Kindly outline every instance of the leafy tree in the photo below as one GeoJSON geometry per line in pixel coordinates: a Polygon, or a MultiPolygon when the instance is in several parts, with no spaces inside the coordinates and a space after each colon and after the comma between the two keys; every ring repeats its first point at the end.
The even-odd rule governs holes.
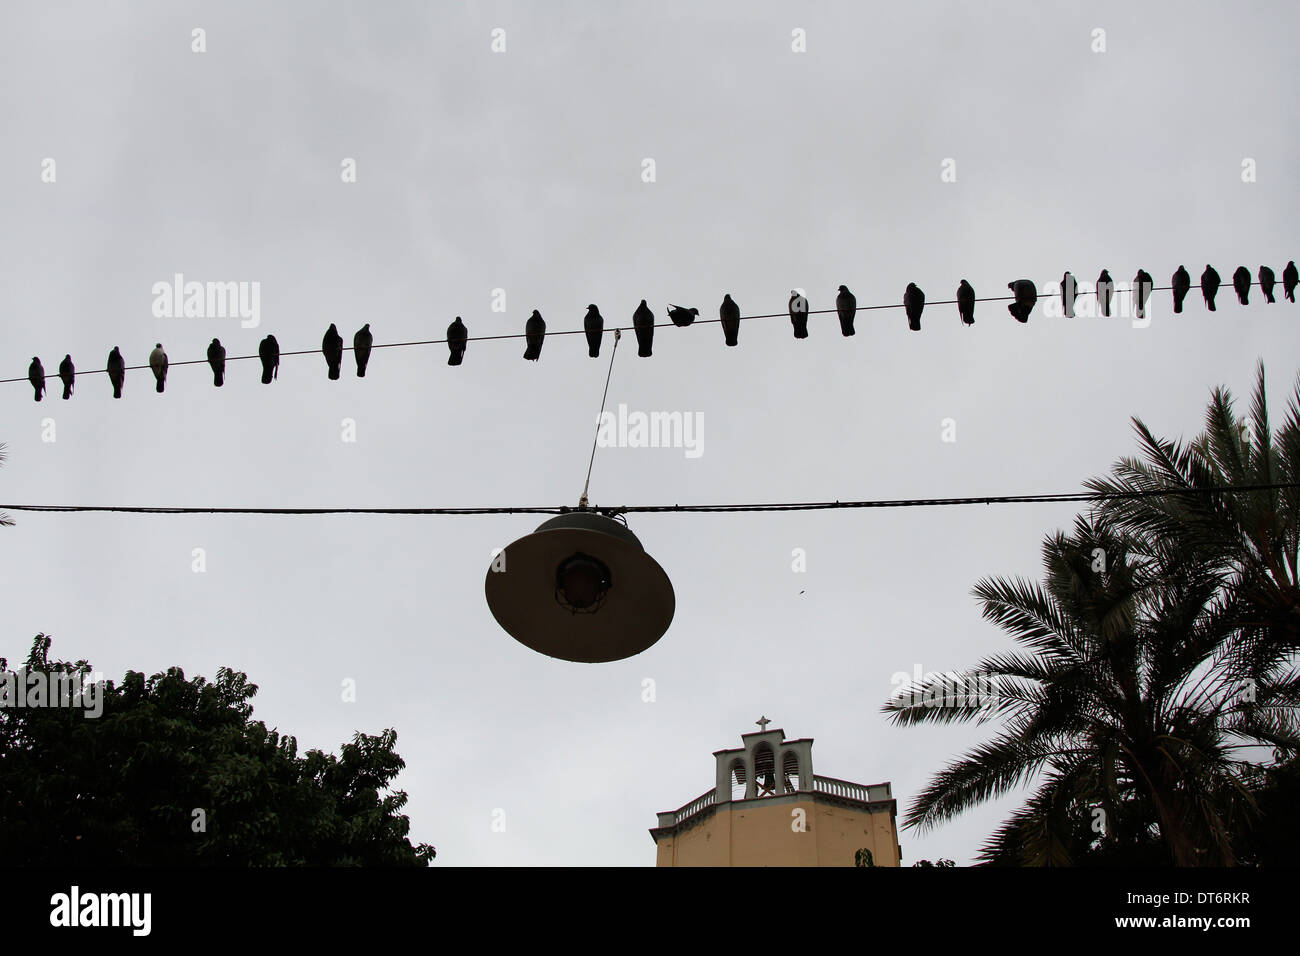
{"type": "Polygon", "coordinates": [[[855,854],[855,867],[875,867],[872,851],[868,848],[859,848],[855,854]]]}
{"type": "MultiPolygon", "coordinates": [[[[211,684],[201,677],[188,681],[178,667],[146,678],[128,670],[120,686],[109,680],[100,685],[102,713],[88,691],[79,706],[0,706],[0,857],[11,865],[211,865],[244,866],[353,865],[428,865],[436,849],[408,842],[409,820],[398,812],[408,800],[404,792],[382,793],[405,764],[393,750],[397,734],[391,729],[376,737],[358,733],[337,757],[314,749],[299,757],[296,740],[251,719],[251,699],[258,690],[243,674],[222,667],[211,684]]],[[[25,665],[29,687],[33,674],[89,681],[90,664],[49,661],[50,637],[37,635],[25,665]]],[[[0,673],[9,667],[0,657],[0,673]]]]}
{"type": "Polygon", "coordinates": [[[922,859],[913,864],[913,867],[950,868],[955,868],[955,863],[951,859],[941,858],[936,861],[931,861],[926,859],[922,859]]]}

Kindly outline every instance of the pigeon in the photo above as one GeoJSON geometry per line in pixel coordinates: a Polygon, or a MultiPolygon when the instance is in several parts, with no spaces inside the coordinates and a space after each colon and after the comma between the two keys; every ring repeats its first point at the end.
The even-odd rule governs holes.
{"type": "Polygon", "coordinates": [[[364,377],[369,360],[373,344],[373,335],[368,322],[354,334],[354,354],[357,370],[357,377],[364,377]]]}
{"type": "Polygon", "coordinates": [[[1113,281],[1108,271],[1104,268],[1097,279],[1096,294],[1101,315],[1105,317],[1110,317],[1111,303],[1113,291],[1113,281]]]}
{"type": "Polygon", "coordinates": [[[168,365],[167,357],[160,343],[156,343],[155,349],[151,351],[149,358],[149,365],[156,379],[156,389],[157,393],[163,393],[168,365]]]}
{"type": "Polygon", "coordinates": [[[1300,277],[1294,260],[1291,260],[1285,268],[1283,272],[1282,278],[1284,289],[1284,296],[1291,302],[1295,302],[1295,291],[1298,283],[1300,283],[1300,277]]]}
{"type": "Polygon", "coordinates": [[[1171,281],[1173,294],[1174,312],[1179,315],[1182,311],[1185,298],[1191,288],[1190,275],[1182,264],[1173,275],[1171,281]]]}
{"type": "Polygon", "coordinates": [[[1077,297],[1077,280],[1067,270],[1062,277],[1060,289],[1063,313],[1066,318],[1074,318],[1074,304],[1077,297]]]}
{"type": "Polygon", "coordinates": [[[466,351],[468,336],[467,329],[460,316],[456,316],[453,322],[448,326],[446,336],[449,352],[448,366],[461,366],[466,351]]]}
{"type": "Polygon", "coordinates": [[[1015,301],[1008,307],[1008,311],[1020,322],[1027,323],[1030,314],[1035,306],[1037,298],[1036,286],[1031,280],[1021,279],[1007,284],[1015,297],[1015,301]]]}
{"type": "Polygon", "coordinates": [[[259,345],[259,354],[263,371],[261,380],[263,384],[270,384],[274,376],[278,380],[278,368],[280,353],[278,343],[274,335],[268,334],[259,345]]]}
{"type": "Polygon", "coordinates": [[[59,376],[63,384],[63,392],[62,396],[63,400],[68,400],[72,394],[75,378],[75,367],[68,353],[59,365],[59,376]]]}
{"type": "Polygon", "coordinates": [[[689,326],[699,314],[698,308],[686,308],[674,305],[670,303],[668,309],[669,318],[673,321],[674,325],[681,327],[689,326]]]}
{"type": "Polygon", "coordinates": [[[32,363],[29,367],[29,379],[35,390],[35,401],[41,402],[45,388],[45,375],[43,366],[38,357],[33,357],[32,363]]]}
{"type": "Polygon", "coordinates": [[[1261,266],[1258,273],[1258,277],[1262,292],[1268,304],[1275,304],[1275,300],[1274,289],[1276,280],[1275,274],[1271,268],[1267,266],[1261,266]]]}
{"type": "Polygon", "coordinates": [[[796,339],[806,339],[808,335],[808,313],[809,307],[807,299],[795,290],[791,290],[789,302],[789,312],[793,328],[793,334],[796,339]]]}
{"type": "Polygon", "coordinates": [[[854,324],[857,308],[855,295],[844,285],[840,285],[836,301],[836,307],[841,327],[842,335],[847,337],[855,334],[854,324]]]}
{"type": "Polygon", "coordinates": [[[589,350],[589,357],[595,358],[599,356],[599,352],[602,340],[604,320],[595,304],[589,304],[584,321],[584,328],[589,350]]]}
{"type": "Polygon", "coordinates": [[[125,364],[119,348],[115,346],[110,353],[107,364],[107,373],[114,390],[114,398],[119,400],[122,396],[122,391],[124,383],[125,364]]]}
{"type": "Polygon", "coordinates": [[[1248,300],[1249,292],[1252,282],[1249,270],[1244,266],[1240,266],[1234,271],[1233,278],[1233,286],[1241,305],[1248,305],[1248,300]]]}
{"type": "Polygon", "coordinates": [[[1212,266],[1207,264],[1205,272],[1201,275],[1201,287],[1207,311],[1216,311],[1214,300],[1221,282],[1220,276],[1212,266]]]}
{"type": "Polygon", "coordinates": [[[726,346],[738,346],[738,336],[740,317],[740,310],[738,305],[733,301],[729,294],[724,294],[724,299],[720,306],[719,313],[725,338],[726,346]]]}
{"type": "Polygon", "coordinates": [[[920,331],[920,321],[924,306],[925,298],[923,291],[913,283],[909,283],[905,291],[903,301],[910,329],[914,331],[920,331]]]}
{"type": "Polygon", "coordinates": [[[652,353],[652,343],[654,331],[654,314],[648,307],[645,299],[642,299],[633,316],[633,323],[638,345],[638,357],[650,357],[652,353]]]}
{"type": "Polygon", "coordinates": [[[957,304],[961,321],[968,326],[974,324],[975,291],[968,281],[962,279],[957,291],[957,304]]]}
{"type": "Polygon", "coordinates": [[[535,361],[539,359],[545,335],[545,321],[537,310],[533,311],[526,323],[525,333],[526,337],[526,350],[523,357],[528,360],[535,361]]]}
{"type": "Polygon", "coordinates": [[[217,338],[214,338],[207,349],[207,360],[213,371],[214,377],[214,386],[221,387],[224,381],[224,375],[226,351],[217,338]]]}
{"type": "Polygon", "coordinates": [[[1151,294],[1154,283],[1153,277],[1144,270],[1139,269],[1133,281],[1133,294],[1135,302],[1135,314],[1137,318],[1145,318],[1145,306],[1151,294]]]}
{"type": "Polygon", "coordinates": [[[343,340],[335,324],[331,323],[322,339],[322,349],[328,365],[328,376],[330,380],[336,380],[340,378],[341,365],[343,352],[343,340]]]}

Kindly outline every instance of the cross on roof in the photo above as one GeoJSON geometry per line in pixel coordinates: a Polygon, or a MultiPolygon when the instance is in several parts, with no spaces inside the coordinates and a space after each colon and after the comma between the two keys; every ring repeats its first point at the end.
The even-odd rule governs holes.
{"type": "Polygon", "coordinates": [[[766,731],[766,725],[771,722],[770,720],[765,717],[765,715],[760,718],[756,723],[762,731],[766,731]]]}

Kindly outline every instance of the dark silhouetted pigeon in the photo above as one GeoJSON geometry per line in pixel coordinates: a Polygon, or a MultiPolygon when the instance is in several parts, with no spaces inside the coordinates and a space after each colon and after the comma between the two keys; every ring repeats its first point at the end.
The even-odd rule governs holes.
{"type": "Polygon", "coordinates": [[[724,294],[724,299],[720,306],[719,313],[727,347],[738,345],[738,334],[740,322],[740,308],[731,298],[729,294],[724,294]]]}
{"type": "Polygon", "coordinates": [[[115,346],[111,351],[107,363],[107,373],[114,390],[114,398],[119,400],[122,396],[122,391],[124,384],[125,364],[119,348],[115,346]]]}
{"type": "Polygon", "coordinates": [[[638,357],[650,357],[652,353],[652,346],[654,330],[654,314],[648,307],[645,299],[642,299],[633,316],[634,329],[638,344],[638,357]]]}
{"type": "Polygon", "coordinates": [[[840,285],[836,301],[836,308],[843,336],[851,336],[855,334],[854,323],[857,308],[856,303],[856,298],[846,285],[840,285]]]}
{"type": "Polygon", "coordinates": [[[903,302],[910,330],[919,331],[921,327],[920,320],[924,307],[925,297],[923,291],[913,283],[909,283],[905,291],[903,302]]]}
{"type": "Polygon", "coordinates": [[[1035,284],[1029,279],[1021,279],[1007,284],[1008,288],[1012,291],[1015,298],[1014,302],[1008,306],[1008,311],[1020,322],[1027,323],[1030,314],[1035,306],[1037,298],[1037,292],[1035,284]]]}
{"type": "Polygon", "coordinates": [[[543,345],[546,325],[538,310],[534,310],[526,323],[525,333],[526,341],[526,350],[523,357],[527,360],[536,361],[540,358],[540,353],[543,345]]]}
{"type": "Polygon", "coordinates": [[[373,345],[373,336],[368,322],[354,334],[354,356],[356,364],[358,377],[364,377],[368,364],[373,345]]]}
{"type": "Polygon", "coordinates": [[[1060,290],[1063,313],[1064,317],[1074,318],[1074,306],[1077,295],[1077,279],[1067,270],[1063,275],[1061,282],[1060,290]]]}
{"type": "Polygon", "coordinates": [[[604,321],[596,304],[589,304],[584,321],[584,329],[589,349],[589,357],[598,358],[603,335],[603,327],[604,321]]]}
{"type": "Polygon", "coordinates": [[[1108,271],[1104,268],[1097,279],[1096,294],[1101,315],[1108,318],[1111,313],[1111,303],[1113,292],[1113,281],[1108,271]]]}
{"type": "Polygon", "coordinates": [[[34,400],[38,402],[42,400],[45,389],[45,375],[43,366],[38,357],[34,357],[29,367],[29,379],[35,390],[35,395],[34,400]]]}
{"type": "Polygon", "coordinates": [[[63,385],[63,391],[62,396],[63,400],[69,399],[72,393],[75,380],[75,367],[68,353],[59,365],[59,376],[63,385]]]}
{"type": "Polygon", "coordinates": [[[214,374],[214,387],[221,387],[224,382],[226,351],[217,338],[214,338],[207,349],[207,360],[214,374]]]}
{"type": "Polygon", "coordinates": [[[1206,268],[1201,277],[1200,283],[1207,311],[1216,311],[1215,298],[1221,283],[1220,276],[1211,265],[1207,264],[1206,268]]]}
{"type": "Polygon", "coordinates": [[[1190,275],[1182,264],[1173,275],[1171,281],[1173,296],[1173,311],[1177,314],[1182,313],[1184,300],[1191,287],[1190,275]]]}
{"type": "Polygon", "coordinates": [[[683,327],[691,325],[699,313],[698,308],[687,308],[674,305],[670,303],[668,309],[668,315],[675,325],[679,327],[683,327]]]}
{"type": "Polygon", "coordinates": [[[456,316],[454,320],[447,328],[446,337],[449,350],[448,366],[458,366],[462,364],[466,352],[468,337],[467,329],[460,316],[456,316]]]}
{"type": "Polygon", "coordinates": [[[163,393],[168,366],[168,359],[160,343],[156,343],[156,347],[151,352],[149,358],[149,364],[156,380],[156,389],[157,393],[163,393]]]}
{"type": "Polygon", "coordinates": [[[808,337],[808,313],[809,307],[807,299],[795,290],[791,290],[788,306],[793,329],[793,334],[796,339],[803,339],[808,337]]]}
{"type": "Polygon", "coordinates": [[[1139,269],[1133,281],[1133,292],[1135,307],[1135,314],[1137,318],[1145,318],[1145,307],[1154,286],[1154,281],[1152,276],[1144,270],[1139,269]]]}
{"type": "Polygon", "coordinates": [[[1282,277],[1285,298],[1294,303],[1295,301],[1295,291],[1298,283],[1300,283],[1300,271],[1298,271],[1294,261],[1292,259],[1284,269],[1282,277]]]}
{"type": "Polygon", "coordinates": [[[333,380],[340,379],[344,342],[335,324],[331,323],[323,336],[322,345],[322,351],[326,359],[328,368],[328,379],[333,380]]]}
{"type": "Polygon", "coordinates": [[[1241,305],[1248,305],[1248,297],[1252,282],[1252,278],[1249,270],[1244,266],[1240,266],[1234,271],[1233,278],[1233,286],[1241,305]]]}
{"type": "Polygon", "coordinates": [[[1276,279],[1274,271],[1269,266],[1261,266],[1258,273],[1258,277],[1261,290],[1267,304],[1275,304],[1275,299],[1274,290],[1276,279]]]}
{"type": "Polygon", "coordinates": [[[278,343],[274,335],[269,334],[259,343],[259,356],[262,366],[262,384],[270,384],[274,376],[278,381],[278,369],[280,354],[278,343]]]}
{"type": "Polygon", "coordinates": [[[960,319],[966,325],[974,325],[975,291],[968,281],[963,278],[958,288],[956,296],[960,319]]]}

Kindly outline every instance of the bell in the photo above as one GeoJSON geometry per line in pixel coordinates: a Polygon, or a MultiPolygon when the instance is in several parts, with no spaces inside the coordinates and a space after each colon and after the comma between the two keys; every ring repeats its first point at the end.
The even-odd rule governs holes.
{"type": "Polygon", "coordinates": [[[668,576],[623,523],[595,512],[578,511],[551,518],[540,525],[536,531],[508,545],[487,571],[485,586],[486,599],[496,621],[519,642],[540,653],[563,660],[592,663],[620,660],[636,655],[656,643],[668,629],[675,611],[675,595],[668,576]]]}

